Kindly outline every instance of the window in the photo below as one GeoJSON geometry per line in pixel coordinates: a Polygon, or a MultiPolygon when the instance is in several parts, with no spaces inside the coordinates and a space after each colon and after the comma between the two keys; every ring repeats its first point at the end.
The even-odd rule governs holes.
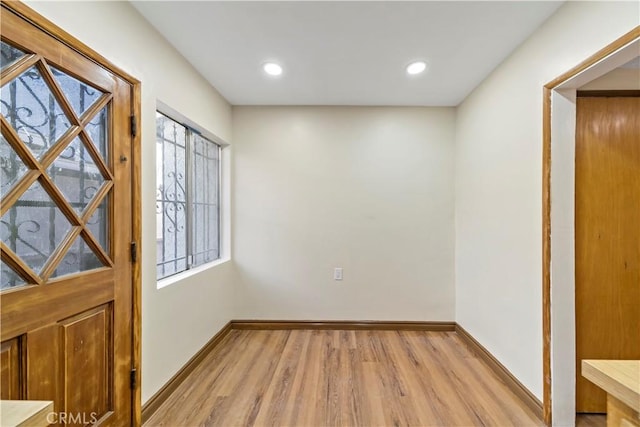
{"type": "Polygon", "coordinates": [[[220,146],[204,137],[197,131],[172,119],[157,111],[156,122],[156,157],[157,193],[156,197],[157,245],[157,279],[163,278],[215,260],[220,258],[219,172],[220,146]]]}

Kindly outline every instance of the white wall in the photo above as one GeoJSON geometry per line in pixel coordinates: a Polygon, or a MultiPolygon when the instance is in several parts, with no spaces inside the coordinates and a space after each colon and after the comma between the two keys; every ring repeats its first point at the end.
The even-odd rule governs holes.
{"type": "Polygon", "coordinates": [[[456,319],[513,373],[516,377],[538,397],[542,398],[542,153],[542,88],[544,84],[566,71],[639,24],[640,6],[637,2],[568,2],[502,64],[457,108],[456,136],[456,319]]]}
{"type": "Polygon", "coordinates": [[[454,109],[448,108],[315,107],[233,107],[234,160],[234,257],[239,275],[237,287],[238,317],[276,319],[422,320],[454,320],[453,153],[454,109]],[[334,266],[344,267],[344,281],[333,281],[334,266]]]}
{"type": "Polygon", "coordinates": [[[209,131],[229,142],[231,135],[231,107],[127,2],[45,2],[27,1],[28,5],[73,35],[124,70],[142,81],[142,213],[143,217],[142,296],[143,317],[142,322],[142,397],[143,403],[152,395],[227,322],[233,317],[233,270],[230,262],[221,265],[159,290],[156,288],[155,255],[155,116],[156,101],[160,100],[209,131]]]}

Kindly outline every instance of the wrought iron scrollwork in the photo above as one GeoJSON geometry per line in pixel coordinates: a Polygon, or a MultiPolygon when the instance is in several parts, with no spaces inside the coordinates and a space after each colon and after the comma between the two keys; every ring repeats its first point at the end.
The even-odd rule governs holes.
{"type": "Polygon", "coordinates": [[[66,116],[59,106],[52,92],[39,94],[34,91],[34,86],[47,87],[39,71],[35,66],[29,69],[7,85],[4,90],[8,90],[8,96],[3,95],[1,101],[2,113],[20,137],[34,154],[44,154],[57,139],[56,137],[68,129],[69,123],[66,116]],[[18,94],[19,88],[25,91],[20,90],[20,100],[18,94]],[[48,98],[43,101],[42,96],[48,98]]]}
{"type": "Polygon", "coordinates": [[[18,49],[4,42],[0,42],[0,63],[2,68],[12,63],[21,57],[25,55],[25,53],[18,49]]]}

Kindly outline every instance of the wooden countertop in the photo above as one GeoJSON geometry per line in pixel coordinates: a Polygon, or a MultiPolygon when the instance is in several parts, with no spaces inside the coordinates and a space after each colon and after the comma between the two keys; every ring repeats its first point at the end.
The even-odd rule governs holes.
{"type": "Polygon", "coordinates": [[[53,401],[15,400],[0,400],[0,425],[3,427],[34,426],[48,426],[47,415],[54,410],[53,401]]]}
{"type": "Polygon", "coordinates": [[[589,380],[604,390],[636,411],[640,412],[640,360],[582,360],[582,375],[589,380]]]}

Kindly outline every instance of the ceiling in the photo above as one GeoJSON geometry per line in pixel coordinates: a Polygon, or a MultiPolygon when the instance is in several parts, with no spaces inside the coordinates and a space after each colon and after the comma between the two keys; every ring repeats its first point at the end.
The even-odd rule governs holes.
{"type": "Polygon", "coordinates": [[[372,105],[457,106],[482,80],[557,9],[563,2],[532,1],[474,2],[439,1],[425,2],[379,1],[132,1],[134,7],[233,105],[372,105]],[[417,76],[408,76],[404,67],[414,60],[426,60],[429,71],[417,76]],[[261,68],[264,61],[275,61],[283,66],[285,72],[279,77],[267,76],[261,68]]]}

